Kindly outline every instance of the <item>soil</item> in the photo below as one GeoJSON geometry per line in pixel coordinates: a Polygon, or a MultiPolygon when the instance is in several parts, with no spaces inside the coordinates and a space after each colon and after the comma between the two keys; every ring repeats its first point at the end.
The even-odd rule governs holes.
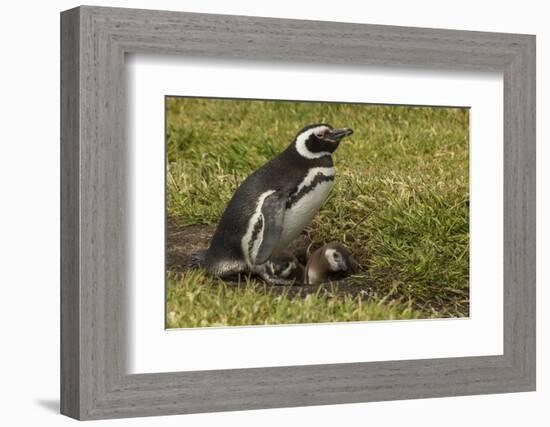
{"type": "MultiPolygon", "coordinates": [[[[179,225],[169,219],[167,223],[166,234],[166,269],[179,274],[194,268],[191,255],[195,253],[206,249],[215,230],[214,226],[201,224],[186,226],[179,225]]],[[[372,294],[372,286],[368,283],[358,284],[356,280],[352,282],[344,277],[336,278],[329,283],[318,285],[295,284],[291,286],[275,285],[269,285],[258,280],[258,290],[270,291],[277,295],[288,291],[288,297],[300,296],[304,298],[308,295],[318,292],[341,297],[346,295],[354,297],[359,295],[366,298],[372,294]]],[[[288,249],[304,266],[307,261],[307,255],[315,250],[320,246],[314,244],[304,231],[292,244],[288,249]]],[[[242,286],[243,280],[239,280],[239,276],[231,279],[224,280],[227,285],[235,288],[242,286]]]]}

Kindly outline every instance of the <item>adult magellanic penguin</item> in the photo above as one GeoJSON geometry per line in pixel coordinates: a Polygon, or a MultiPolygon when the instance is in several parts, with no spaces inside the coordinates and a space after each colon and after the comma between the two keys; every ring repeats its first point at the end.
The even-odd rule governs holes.
{"type": "Polygon", "coordinates": [[[208,273],[219,277],[223,277],[245,272],[254,272],[268,282],[285,284],[291,282],[284,278],[272,277],[266,267],[266,262],[278,256],[314,217],[332,189],[335,172],[331,155],[338,147],[343,138],[353,133],[351,128],[334,128],[327,124],[317,124],[307,126],[298,132],[294,140],[284,151],[247,177],[235,192],[222,215],[204,258],[204,265],[208,273]]]}

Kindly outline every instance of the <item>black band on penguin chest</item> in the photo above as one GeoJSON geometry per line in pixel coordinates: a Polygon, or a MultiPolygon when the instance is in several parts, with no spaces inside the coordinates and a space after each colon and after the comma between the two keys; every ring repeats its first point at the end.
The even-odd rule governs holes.
{"type": "Polygon", "coordinates": [[[320,183],[325,182],[332,182],[334,179],[334,175],[325,175],[321,172],[318,172],[314,178],[309,185],[302,187],[298,192],[298,190],[292,194],[290,196],[287,201],[286,205],[286,209],[290,209],[300,200],[309,193],[313,191],[320,183]]]}
{"type": "Polygon", "coordinates": [[[249,242],[248,243],[248,252],[252,254],[252,250],[255,243],[258,238],[261,228],[262,230],[263,224],[263,217],[260,215],[254,225],[251,238],[249,242]]]}

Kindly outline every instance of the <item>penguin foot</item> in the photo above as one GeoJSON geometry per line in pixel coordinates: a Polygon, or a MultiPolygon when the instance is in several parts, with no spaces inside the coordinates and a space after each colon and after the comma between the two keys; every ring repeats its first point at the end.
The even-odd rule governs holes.
{"type": "Polygon", "coordinates": [[[271,259],[266,262],[266,270],[270,277],[278,279],[285,279],[297,284],[302,284],[304,277],[304,267],[295,256],[289,253],[284,253],[273,259],[271,259]]]}
{"type": "Polygon", "coordinates": [[[297,283],[295,279],[290,279],[274,273],[273,266],[269,261],[254,268],[254,272],[265,282],[271,285],[290,286],[297,283]]]}
{"type": "Polygon", "coordinates": [[[270,276],[266,274],[267,275],[260,275],[261,279],[265,281],[266,283],[271,285],[286,286],[290,286],[296,284],[296,281],[274,276],[270,276]]]}

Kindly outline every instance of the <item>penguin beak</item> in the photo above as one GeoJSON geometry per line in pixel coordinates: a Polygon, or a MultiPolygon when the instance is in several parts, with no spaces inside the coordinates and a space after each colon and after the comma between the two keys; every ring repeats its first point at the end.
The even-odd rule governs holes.
{"type": "Polygon", "coordinates": [[[339,142],[345,137],[349,135],[353,134],[353,130],[350,128],[336,128],[338,129],[334,129],[327,135],[326,135],[325,139],[334,142],[339,142]]]}

